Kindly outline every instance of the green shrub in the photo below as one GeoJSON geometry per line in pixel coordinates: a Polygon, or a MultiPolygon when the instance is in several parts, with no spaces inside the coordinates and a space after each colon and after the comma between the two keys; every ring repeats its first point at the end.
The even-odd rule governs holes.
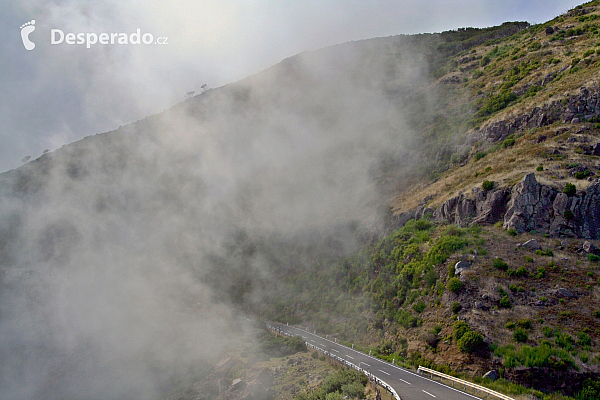
{"type": "Polygon", "coordinates": [[[554,335],[554,331],[551,327],[547,326],[543,326],[541,329],[542,333],[547,337],[551,337],[554,335]]]}
{"type": "Polygon", "coordinates": [[[515,276],[518,277],[526,277],[529,275],[529,271],[524,267],[523,266],[518,268],[517,269],[515,272],[515,276]]]}
{"type": "Polygon", "coordinates": [[[587,178],[591,174],[589,170],[584,170],[586,171],[577,171],[574,176],[575,178],[579,180],[587,178]]]}
{"type": "Polygon", "coordinates": [[[462,308],[462,307],[459,302],[456,301],[451,304],[451,311],[455,314],[457,314],[462,308]]]}
{"type": "Polygon", "coordinates": [[[543,164],[540,164],[536,169],[536,171],[540,172],[544,170],[543,164]]]}
{"type": "Polygon", "coordinates": [[[487,191],[493,189],[495,185],[495,183],[494,181],[484,180],[482,184],[482,186],[483,190],[487,191]]]}
{"type": "Polygon", "coordinates": [[[516,141],[514,138],[515,137],[509,137],[503,141],[502,146],[504,148],[510,147],[514,145],[516,141]]]}
{"type": "Polygon", "coordinates": [[[569,353],[561,349],[555,349],[547,345],[542,345],[535,347],[524,345],[517,350],[511,345],[501,347],[495,350],[494,354],[503,358],[503,363],[506,367],[511,368],[521,365],[531,368],[540,367],[547,367],[555,369],[565,369],[574,366],[574,362],[569,353]]]}
{"type": "Polygon", "coordinates": [[[521,343],[527,342],[528,339],[528,335],[525,329],[519,327],[517,328],[516,328],[513,334],[513,338],[516,342],[521,343]]]}
{"type": "Polygon", "coordinates": [[[563,188],[563,193],[568,194],[566,195],[570,197],[575,195],[577,190],[575,185],[571,183],[566,183],[564,189],[563,188]]]}
{"type": "Polygon", "coordinates": [[[511,228],[507,230],[507,233],[511,236],[517,236],[518,234],[518,233],[515,228],[511,228]]]}
{"type": "Polygon", "coordinates": [[[508,268],[508,264],[501,258],[495,258],[493,262],[493,266],[498,269],[502,271],[506,271],[508,268]]]}
{"type": "Polygon", "coordinates": [[[539,267],[537,270],[536,277],[537,279],[541,279],[545,277],[546,275],[546,269],[543,267],[539,267]]]}
{"type": "Polygon", "coordinates": [[[459,293],[462,289],[464,285],[462,281],[455,277],[454,278],[450,278],[447,285],[447,288],[454,293],[459,293]]]}
{"type": "Polygon", "coordinates": [[[595,312],[593,313],[596,318],[600,318],[600,311],[596,310],[597,311],[593,311],[595,312]]]}
{"type": "Polygon", "coordinates": [[[470,331],[471,330],[468,324],[464,321],[458,321],[454,323],[453,328],[453,332],[454,340],[456,341],[460,340],[465,333],[470,331]]]}
{"type": "Polygon", "coordinates": [[[516,324],[514,322],[510,321],[505,324],[505,326],[506,328],[512,330],[516,328],[516,324]]]}
{"type": "Polygon", "coordinates": [[[591,254],[591,253],[587,255],[587,259],[591,262],[599,262],[600,260],[600,256],[593,254],[591,254]]]}
{"type": "Polygon", "coordinates": [[[570,351],[574,349],[573,343],[573,339],[569,334],[565,333],[557,333],[555,337],[555,343],[559,346],[567,350],[568,351],[570,351]]]}
{"type": "Polygon", "coordinates": [[[584,381],[582,389],[576,396],[576,400],[595,400],[600,399],[600,381],[589,379],[584,381]]]}
{"type": "Polygon", "coordinates": [[[482,335],[474,331],[468,331],[457,341],[457,345],[460,351],[468,353],[472,353],[473,352],[483,345],[484,341],[482,335]]]}
{"type": "Polygon", "coordinates": [[[530,319],[521,319],[517,321],[517,326],[524,329],[531,329],[531,323],[532,323],[530,319]]]}
{"type": "Polygon", "coordinates": [[[475,159],[475,161],[477,161],[481,159],[487,155],[487,153],[482,151],[481,152],[477,152],[474,157],[475,159]]]}
{"type": "Polygon", "coordinates": [[[424,231],[430,229],[433,225],[429,220],[425,219],[418,219],[420,220],[416,220],[414,224],[415,229],[419,231],[424,231]]]}
{"type": "Polygon", "coordinates": [[[415,304],[413,305],[413,309],[418,313],[420,313],[424,311],[426,307],[426,304],[421,300],[420,300],[415,304]]]}
{"type": "Polygon", "coordinates": [[[516,94],[508,90],[504,89],[501,93],[489,97],[485,104],[480,108],[478,112],[478,116],[482,117],[490,115],[505,108],[513,102],[518,98],[516,94]]]}
{"type": "Polygon", "coordinates": [[[580,346],[590,346],[592,342],[592,340],[590,336],[587,333],[583,332],[579,332],[577,336],[578,336],[578,343],[576,343],[580,346]]]}
{"type": "Polygon", "coordinates": [[[499,306],[502,308],[511,308],[512,304],[510,298],[506,295],[502,297],[499,302],[499,306]]]}
{"type": "Polygon", "coordinates": [[[551,249],[547,249],[544,251],[543,251],[540,249],[539,249],[535,251],[537,255],[546,256],[552,257],[554,255],[552,250],[551,249]]]}

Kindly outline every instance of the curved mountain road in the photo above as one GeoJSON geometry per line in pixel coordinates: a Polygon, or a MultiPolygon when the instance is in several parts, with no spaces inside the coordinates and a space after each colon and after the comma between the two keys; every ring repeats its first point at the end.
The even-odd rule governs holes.
{"type": "Polygon", "coordinates": [[[308,343],[338,356],[368,371],[392,387],[403,400],[471,400],[480,398],[463,392],[389,363],[308,332],[295,327],[278,324],[270,323],[271,327],[294,336],[300,336],[308,343]]]}

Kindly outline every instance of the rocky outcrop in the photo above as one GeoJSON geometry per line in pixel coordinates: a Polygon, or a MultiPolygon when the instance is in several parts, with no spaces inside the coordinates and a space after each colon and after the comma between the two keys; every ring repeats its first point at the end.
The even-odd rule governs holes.
{"type": "Polygon", "coordinates": [[[506,203],[508,199],[509,191],[502,189],[486,191],[476,188],[472,192],[472,197],[468,197],[462,192],[457,196],[450,199],[443,203],[441,207],[433,212],[433,216],[434,220],[461,225],[481,223],[493,223],[500,220],[505,211],[506,203]]]}
{"type": "Polygon", "coordinates": [[[548,232],[552,221],[552,205],[557,194],[557,190],[551,187],[539,184],[535,178],[535,174],[531,173],[525,176],[522,181],[518,183],[513,187],[505,216],[503,225],[505,229],[509,229],[513,228],[518,232],[532,231],[541,232],[548,232]]]}
{"type": "MultiPolygon", "coordinates": [[[[497,142],[503,140],[510,135],[531,128],[546,126],[558,121],[565,123],[573,123],[590,120],[595,117],[600,117],[600,87],[595,86],[590,88],[581,87],[579,94],[572,95],[561,101],[557,100],[539,107],[534,108],[528,112],[505,120],[491,122],[485,125],[481,129],[477,129],[469,133],[470,142],[475,142],[483,139],[489,142],[497,142]]],[[[550,82],[556,74],[552,73],[544,77],[540,84],[542,86],[550,82]]]]}
{"type": "Polygon", "coordinates": [[[461,192],[456,196],[446,201],[437,209],[426,208],[422,205],[412,212],[406,212],[396,216],[396,225],[402,225],[412,218],[418,219],[431,212],[435,221],[459,225],[490,224],[502,221],[504,229],[515,229],[518,233],[533,232],[558,237],[576,237],[590,239],[600,239],[600,182],[596,181],[584,192],[570,196],[549,185],[544,185],[537,182],[534,173],[529,173],[511,189],[497,189],[486,191],[477,188],[472,190],[470,195],[461,192]]]}
{"type": "Polygon", "coordinates": [[[577,222],[576,231],[578,237],[582,237],[588,239],[595,239],[599,237],[600,225],[600,183],[596,181],[587,190],[581,200],[581,205],[578,209],[579,213],[576,214],[577,222]]]}

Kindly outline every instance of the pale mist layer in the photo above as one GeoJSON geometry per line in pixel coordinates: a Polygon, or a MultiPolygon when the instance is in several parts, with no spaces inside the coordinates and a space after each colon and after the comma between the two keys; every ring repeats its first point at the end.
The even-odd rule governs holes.
{"type": "Polygon", "coordinates": [[[91,399],[161,398],[168,394],[176,377],[213,362],[225,346],[234,346],[247,318],[276,283],[272,271],[307,262],[294,258],[294,249],[314,247],[315,251],[340,255],[352,250],[361,234],[378,229],[376,208],[384,202],[376,180],[382,158],[405,158],[404,149],[411,136],[404,123],[399,94],[419,88],[423,71],[422,55],[397,37],[343,45],[296,56],[242,82],[207,92],[158,115],[113,132],[86,138],[47,155],[19,169],[0,176],[0,266],[2,273],[0,313],[0,398],[91,399]],[[323,239],[335,235],[335,244],[323,239]]]}

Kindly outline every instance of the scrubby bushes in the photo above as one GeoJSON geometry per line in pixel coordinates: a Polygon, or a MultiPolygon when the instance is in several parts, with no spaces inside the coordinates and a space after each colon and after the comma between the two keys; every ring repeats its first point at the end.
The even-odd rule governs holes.
{"type": "Polygon", "coordinates": [[[483,346],[484,342],[482,335],[472,330],[466,322],[462,321],[457,321],[453,327],[453,335],[458,347],[460,351],[468,353],[472,353],[482,346],[483,346]]]}
{"type": "Polygon", "coordinates": [[[575,195],[577,190],[575,185],[571,183],[566,183],[564,189],[563,188],[563,193],[568,194],[566,195],[570,197],[575,195]]]}
{"type": "Polygon", "coordinates": [[[455,277],[451,278],[450,278],[447,285],[448,289],[454,293],[459,293],[462,289],[464,285],[462,281],[459,279],[455,277]]]}
{"type": "Polygon", "coordinates": [[[333,400],[347,398],[360,399],[364,398],[365,385],[368,381],[365,375],[357,371],[349,369],[342,369],[330,375],[320,384],[318,388],[310,393],[300,393],[297,399],[304,400],[333,400]]]}
{"type": "Polygon", "coordinates": [[[508,264],[501,258],[495,258],[493,262],[493,266],[498,269],[502,271],[506,271],[508,268],[508,264]]]}
{"type": "Polygon", "coordinates": [[[458,340],[457,345],[460,351],[468,353],[472,353],[482,346],[484,342],[482,335],[474,331],[468,331],[458,340]]]}
{"type": "Polygon", "coordinates": [[[484,180],[482,184],[482,186],[483,190],[488,191],[494,188],[495,184],[495,182],[494,181],[484,180]]]}
{"type": "Polygon", "coordinates": [[[290,337],[286,336],[284,337],[272,335],[265,331],[260,337],[260,343],[261,349],[265,354],[277,357],[281,357],[303,351],[307,351],[306,345],[303,339],[298,336],[290,337]]]}
{"type": "Polygon", "coordinates": [[[555,369],[563,369],[574,366],[574,362],[568,351],[553,348],[543,343],[542,345],[535,347],[524,345],[518,349],[511,345],[501,347],[495,350],[494,354],[503,358],[503,364],[510,369],[521,365],[532,368],[537,367],[547,367],[555,369]]]}
{"type": "Polygon", "coordinates": [[[528,334],[526,330],[522,328],[518,327],[519,328],[516,328],[513,334],[513,338],[516,342],[521,343],[527,342],[528,338],[528,334]]]}

